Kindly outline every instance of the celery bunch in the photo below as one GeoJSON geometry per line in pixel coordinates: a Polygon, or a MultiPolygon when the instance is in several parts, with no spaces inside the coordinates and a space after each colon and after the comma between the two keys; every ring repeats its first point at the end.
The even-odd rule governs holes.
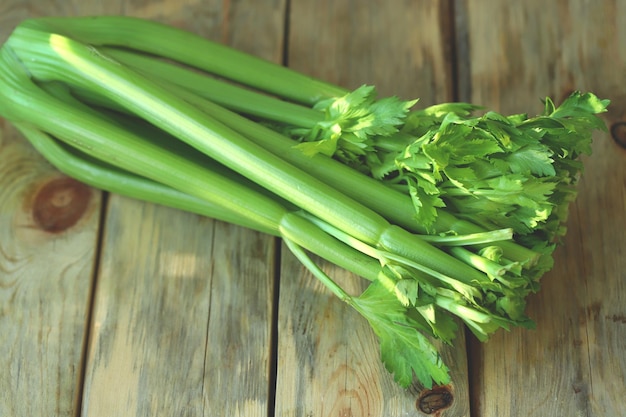
{"type": "Polygon", "coordinates": [[[414,101],[404,102],[394,97],[378,99],[374,87],[365,86],[351,92],[174,28],[139,19],[120,17],[46,18],[23,21],[0,50],[0,115],[12,122],[49,161],[65,173],[97,188],[186,210],[282,237],[291,251],[327,288],[366,318],[380,340],[381,358],[400,386],[407,387],[415,377],[426,387],[449,382],[449,373],[430,337],[452,344],[460,318],[481,341],[498,329],[534,325],[524,312],[526,295],[537,290],[540,276],[551,267],[551,254],[562,227],[581,167],[576,157],[589,149],[592,130],[604,127],[595,114],[605,111],[608,101],[577,92],[557,108],[548,98],[544,114],[531,119],[522,114],[507,117],[491,112],[473,118],[474,105],[451,103],[413,111],[414,101]],[[365,293],[351,296],[314,264],[311,252],[371,281],[365,293]]]}

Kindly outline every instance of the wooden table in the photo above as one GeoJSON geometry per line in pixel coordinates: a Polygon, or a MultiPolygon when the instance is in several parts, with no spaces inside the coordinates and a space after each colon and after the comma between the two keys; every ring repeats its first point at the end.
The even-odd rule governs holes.
{"type": "MultiPolygon", "coordinates": [[[[365,321],[327,292],[274,238],[193,215],[102,193],[68,180],[51,168],[9,124],[3,121],[0,156],[0,417],[68,416],[419,416],[420,386],[400,390],[380,364],[377,342],[365,321]]],[[[541,112],[543,96],[560,99],[576,88],[614,101],[604,119],[619,141],[626,138],[626,2],[577,0],[547,1],[311,0],[66,1],[4,0],[0,5],[0,41],[24,18],[45,15],[126,14],[166,22],[346,87],[367,83],[379,85],[380,93],[421,98],[421,105],[450,100],[470,101],[504,112],[541,112]]],[[[463,336],[445,354],[453,373],[451,406],[431,414],[445,416],[625,416],[626,361],[626,151],[608,134],[597,134],[568,224],[569,234],[556,255],[555,269],[544,277],[542,291],[531,298],[528,312],[537,321],[537,329],[500,332],[484,345],[463,336]]],[[[362,280],[326,264],[325,269],[353,293],[363,289],[362,280]]]]}

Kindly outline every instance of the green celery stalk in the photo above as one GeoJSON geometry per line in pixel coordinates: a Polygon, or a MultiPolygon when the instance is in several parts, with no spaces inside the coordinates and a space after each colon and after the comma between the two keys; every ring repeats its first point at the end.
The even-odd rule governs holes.
{"type": "Polygon", "coordinates": [[[127,48],[171,59],[244,84],[305,104],[313,104],[322,99],[341,96],[348,92],[345,89],[302,74],[282,66],[211,41],[183,30],[148,20],[122,16],[80,17],[47,17],[23,22],[22,25],[52,29],[57,33],[73,37],[93,46],[115,46],[127,48]]]}
{"type": "MultiPolygon", "coordinates": [[[[67,144],[59,142],[31,122],[20,122],[18,116],[12,122],[47,160],[61,171],[87,184],[104,190],[163,205],[181,209],[277,236],[283,231],[296,243],[319,256],[370,280],[375,280],[378,274],[372,265],[381,265],[377,260],[355,255],[358,251],[342,243],[311,223],[304,232],[296,227],[310,222],[303,220],[299,221],[290,218],[299,215],[281,206],[279,198],[264,195],[255,190],[247,180],[237,175],[226,176],[224,169],[213,164],[194,165],[188,158],[184,163],[173,163],[176,157],[166,157],[168,152],[113,125],[105,119],[101,120],[85,109],[52,96],[30,83],[11,85],[6,89],[4,83],[0,83],[0,95],[11,94],[11,98],[18,102],[29,98],[36,104],[28,106],[22,111],[4,112],[5,117],[24,115],[35,108],[40,111],[46,107],[52,111],[50,117],[60,117],[60,127],[52,123],[45,123],[46,128],[64,138],[67,144]],[[95,133],[88,136],[83,135],[85,130],[78,128],[78,119],[95,133]],[[244,200],[249,203],[238,210],[233,208],[244,200]],[[203,187],[187,185],[202,181],[203,187]],[[151,169],[142,169],[145,162],[150,163],[151,169]],[[177,183],[176,189],[163,183],[177,183]],[[251,215],[246,206],[255,207],[251,215]],[[147,177],[141,176],[133,172],[143,172],[147,177]],[[361,258],[359,262],[350,261],[361,258]]],[[[4,71],[5,67],[0,65],[0,74],[5,82],[14,79],[15,73],[9,75],[4,71]]],[[[6,51],[0,50],[1,57],[6,51]]]]}
{"type": "MultiPolygon", "coordinates": [[[[430,232],[415,220],[413,204],[408,196],[327,156],[319,154],[311,156],[305,154],[294,148],[295,141],[279,133],[198,96],[189,91],[176,88],[163,79],[161,82],[178,95],[206,112],[216,119],[287,161],[337,189],[380,214],[393,223],[416,233],[424,234],[431,233],[453,233],[466,236],[471,234],[484,233],[485,229],[470,222],[456,218],[446,211],[441,211],[430,232]]],[[[533,251],[511,241],[504,241],[498,238],[498,243],[509,258],[525,263],[529,268],[536,263],[540,255],[533,251]]],[[[476,247],[480,248],[485,244],[475,243],[476,247]]]]}
{"type": "Polygon", "coordinates": [[[23,134],[39,153],[45,156],[46,160],[61,172],[83,183],[101,190],[205,216],[251,229],[278,237],[278,224],[271,227],[266,223],[255,222],[215,203],[185,193],[155,181],[142,177],[109,164],[90,157],[56,140],[46,133],[27,123],[15,123],[16,128],[23,134]]]}
{"type": "Polygon", "coordinates": [[[324,119],[323,113],[308,107],[287,101],[224,81],[153,57],[117,48],[104,47],[98,49],[103,53],[119,61],[148,76],[168,81],[197,94],[215,103],[234,111],[267,120],[290,124],[301,127],[311,128],[324,119]]]}
{"type": "MultiPolygon", "coordinates": [[[[291,218],[296,214],[290,214],[288,219],[270,227],[265,223],[257,223],[244,216],[238,214],[220,204],[220,200],[201,199],[155,181],[137,175],[91,157],[55,139],[48,134],[27,123],[15,123],[16,127],[45,159],[61,172],[90,186],[106,191],[148,202],[178,209],[276,236],[281,236],[281,232],[288,234],[288,238],[313,253],[330,262],[371,281],[378,279],[380,273],[380,262],[337,240],[311,223],[303,228],[295,226],[307,220],[298,221],[291,218]]],[[[224,192],[230,192],[234,189],[230,188],[224,192]]]]}
{"type": "Polygon", "coordinates": [[[74,85],[89,86],[110,99],[120,104],[223,164],[258,183],[268,190],[305,209],[309,212],[360,240],[398,254],[447,275],[466,282],[480,282],[488,279],[485,275],[398,227],[392,227],[383,217],[379,215],[250,141],[187,102],[125,67],[98,53],[92,48],[60,35],[52,34],[25,25],[17,28],[5,46],[12,49],[35,77],[42,79],[59,79],[74,85]],[[65,70],[54,69],[54,62],[61,65],[65,70]]]}
{"type": "MultiPolygon", "coordinates": [[[[141,63],[141,72],[160,77],[157,82],[209,114],[218,121],[227,125],[282,158],[341,191],[350,197],[374,210],[392,222],[416,233],[424,234],[429,232],[413,217],[413,203],[406,195],[376,180],[321,154],[309,156],[293,148],[296,142],[283,135],[195,94],[203,83],[194,74],[178,68],[174,71],[159,71],[159,64],[149,65],[154,60],[139,57],[132,53],[116,51],[114,57],[125,57],[124,63],[141,63]],[[176,81],[176,86],[169,79],[160,79],[163,75],[173,76],[176,81]],[[181,85],[199,87],[193,92],[185,88],[181,89],[181,85]],[[186,81],[182,81],[184,73],[192,76],[186,81]],[[157,68],[152,70],[147,67],[157,68]]],[[[445,211],[440,214],[430,233],[447,233],[452,232],[463,236],[488,233],[484,242],[474,242],[464,241],[465,245],[472,244],[479,248],[481,244],[497,241],[509,258],[524,262],[529,267],[535,263],[540,254],[512,242],[505,242],[502,236],[492,232],[486,232],[478,226],[466,221],[457,219],[445,211]]],[[[264,117],[263,113],[270,114],[277,119],[283,116],[294,121],[300,117],[296,114],[292,119],[287,112],[297,106],[230,85],[223,91],[224,83],[211,80],[210,84],[216,83],[222,85],[216,87],[213,93],[201,94],[218,98],[228,107],[255,113],[254,107],[261,104],[263,109],[256,112],[255,116],[264,117]],[[239,105],[230,103],[242,99],[245,104],[239,105]],[[271,109],[276,103],[284,103],[288,106],[280,105],[271,109]],[[229,96],[230,88],[236,90],[229,96]]],[[[118,105],[101,97],[94,96],[92,92],[80,89],[76,92],[88,101],[123,111],[118,105]]],[[[444,241],[441,239],[425,237],[422,238],[431,241],[444,241]]],[[[174,69],[170,64],[164,64],[174,69]]]]}
{"type": "MultiPolygon", "coordinates": [[[[242,65],[255,65],[255,74],[264,74],[266,80],[281,79],[275,88],[263,88],[268,91],[290,98],[282,90],[293,89],[306,92],[305,86],[319,89],[317,96],[323,98],[334,97],[325,89],[329,84],[317,81],[291,70],[223,46],[215,44],[198,36],[163,25],[135,19],[112,17],[91,18],[45,18],[30,22],[33,27],[51,25],[62,33],[70,33],[93,44],[121,46],[170,58],[258,88],[257,83],[247,81],[245,77],[231,76],[242,65]],[[173,47],[169,43],[162,47],[155,47],[153,40],[144,39],[150,34],[156,35],[161,30],[160,40],[176,33],[184,42],[173,47]],[[196,65],[196,56],[201,54],[190,53],[181,50],[191,49],[192,45],[205,46],[206,56],[211,56],[212,60],[202,60],[203,64],[196,65]],[[222,61],[231,63],[226,68],[216,71],[209,66],[212,61],[222,61]],[[121,31],[132,28],[124,37],[110,30],[113,24],[122,24],[121,31]]],[[[392,222],[417,233],[443,233],[452,232],[465,235],[485,231],[481,227],[457,218],[442,210],[432,230],[426,230],[414,220],[412,201],[400,192],[390,193],[387,187],[375,180],[366,183],[348,170],[339,168],[336,163],[330,170],[326,169],[328,164],[319,165],[320,158],[314,161],[310,157],[297,152],[282,152],[293,144],[273,134],[273,144],[265,132],[256,132],[258,125],[243,124],[241,120],[228,121],[234,118],[227,114],[215,115],[219,110],[214,105],[210,112],[212,117],[256,141],[260,136],[262,145],[285,159],[319,178],[339,189],[354,199],[366,205],[392,222]],[[363,191],[366,184],[368,191],[363,191]]],[[[103,48],[115,57],[154,74],[168,75],[188,88],[196,86],[195,91],[213,90],[210,98],[223,97],[224,104],[254,115],[310,127],[316,120],[315,111],[211,80],[197,74],[129,52],[120,51],[112,48],[103,48]]],[[[533,267],[539,260],[539,254],[513,242],[499,242],[508,258],[521,262],[527,267],[533,267]]],[[[332,93],[335,97],[347,93],[338,86],[332,93]]]]}
{"type": "MultiPolygon", "coordinates": [[[[436,223],[428,231],[413,218],[413,202],[406,195],[329,158],[322,155],[310,156],[292,149],[295,141],[232,112],[242,113],[269,120],[310,128],[323,119],[323,113],[306,107],[287,102],[224,82],[148,56],[114,48],[102,48],[103,52],[151,77],[160,84],[174,84],[184,90],[169,86],[176,94],[197,105],[218,120],[286,160],[345,193],[352,198],[371,208],[394,223],[417,233],[445,233],[452,232],[464,235],[479,233],[484,233],[484,229],[469,222],[457,219],[451,214],[444,211],[440,212],[436,223]]],[[[500,245],[509,257],[530,267],[536,264],[540,254],[512,242],[498,241],[500,245]]]]}
{"type": "Polygon", "coordinates": [[[109,161],[118,167],[200,198],[217,200],[226,209],[248,219],[264,228],[274,229],[286,211],[285,207],[270,197],[262,198],[260,193],[248,186],[232,181],[216,172],[220,168],[214,164],[201,163],[164,149],[116,125],[96,116],[91,112],[58,99],[32,83],[10,48],[3,47],[0,51],[2,62],[0,69],[0,95],[5,101],[1,114],[17,126],[31,125],[67,142],[71,146],[100,160],[109,161]],[[224,189],[232,190],[230,196],[223,193],[224,189]]]}
{"type": "MultiPolygon", "coordinates": [[[[61,33],[65,33],[96,45],[102,45],[126,48],[174,60],[273,94],[308,105],[314,104],[326,98],[341,96],[348,92],[344,89],[303,75],[280,66],[211,42],[198,36],[173,28],[151,22],[120,17],[99,17],[93,18],[74,19],[54,18],[39,19],[33,24],[56,28],[61,33]],[[197,54],[197,50],[205,50],[208,54],[197,54]],[[255,74],[251,74],[250,68],[254,68],[255,74]],[[169,41],[175,39],[175,45],[169,41]]],[[[513,242],[504,242],[501,246],[509,259],[521,262],[525,268],[535,268],[533,275],[539,276],[549,268],[549,253],[543,254],[536,253],[513,242]]],[[[484,229],[467,222],[457,223],[455,219],[447,213],[440,211],[440,223],[444,225],[452,223],[461,228],[457,231],[464,234],[479,232],[484,229]]],[[[442,231],[435,225],[434,231],[442,231]]]]}

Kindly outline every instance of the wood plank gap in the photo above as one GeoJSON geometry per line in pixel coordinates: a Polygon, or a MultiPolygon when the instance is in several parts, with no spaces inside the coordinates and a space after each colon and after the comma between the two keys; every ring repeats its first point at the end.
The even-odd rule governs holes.
{"type": "Polygon", "coordinates": [[[272,267],[274,276],[272,294],[272,308],[270,313],[271,325],[270,323],[269,358],[268,383],[268,393],[267,416],[270,417],[275,416],[277,387],[278,359],[278,316],[280,289],[282,252],[281,238],[275,236],[274,241],[274,258],[272,267]]]}
{"type": "MultiPolygon", "coordinates": [[[[276,410],[277,386],[278,373],[279,337],[278,331],[280,290],[282,253],[282,239],[275,236],[274,241],[273,277],[272,302],[272,306],[270,314],[269,360],[268,379],[268,391],[267,416],[271,417],[275,416],[276,410]]],[[[285,0],[284,5],[282,44],[281,56],[280,61],[283,66],[288,66],[289,62],[289,44],[291,9],[291,0],[285,0]]]]}
{"type": "MultiPolygon", "coordinates": [[[[283,25],[283,32],[282,53],[281,62],[283,66],[289,66],[289,37],[290,33],[291,11],[291,0],[285,0],[285,9],[283,25]]],[[[280,245],[277,247],[280,248],[280,245]]]]}
{"type": "MultiPolygon", "coordinates": [[[[205,328],[206,332],[203,357],[203,375],[207,375],[207,363],[210,338],[211,312],[211,308],[207,309],[206,324],[205,328]]],[[[208,305],[211,306],[213,301],[213,285],[209,285],[208,305]]],[[[210,229],[212,234],[211,239],[211,247],[213,252],[215,245],[215,226],[210,229]]],[[[206,398],[205,384],[207,380],[206,377],[202,379],[202,389],[201,387],[202,398],[206,398]]],[[[215,263],[211,261],[210,276],[212,281],[215,274],[215,263]]],[[[207,412],[206,408],[207,404],[204,400],[202,403],[202,415],[207,416],[207,412]]],[[[212,252],[210,256],[214,256],[212,252]]],[[[215,220],[213,220],[214,224],[215,220]]]]}
{"type": "Polygon", "coordinates": [[[479,417],[480,404],[478,402],[479,395],[475,391],[479,389],[480,385],[477,381],[480,377],[481,366],[476,365],[480,359],[479,351],[480,347],[471,331],[465,326],[466,350],[468,373],[468,396],[470,417],[479,417]]]}
{"type": "MultiPolygon", "coordinates": [[[[467,6],[464,0],[450,0],[447,6],[447,13],[448,31],[449,47],[452,100],[469,102],[471,93],[468,31],[467,16],[467,6]]],[[[475,338],[471,331],[467,327],[463,327],[466,343],[465,347],[467,360],[468,392],[469,413],[470,417],[477,417],[478,405],[476,401],[477,396],[472,393],[477,385],[473,383],[480,368],[476,364],[476,359],[479,358],[475,338]]]]}
{"type": "Polygon", "coordinates": [[[80,366],[78,377],[74,413],[75,417],[79,417],[82,415],[83,397],[86,376],[87,370],[88,354],[90,348],[93,323],[95,301],[98,281],[105,230],[109,197],[109,192],[101,191],[100,211],[99,216],[92,276],[87,302],[87,316],[85,320],[85,330],[83,339],[80,366]]]}
{"type": "Polygon", "coordinates": [[[465,0],[451,0],[450,7],[451,37],[452,76],[453,100],[469,102],[471,96],[471,84],[470,80],[471,76],[469,54],[469,41],[467,17],[467,6],[465,0]]]}
{"type": "Polygon", "coordinates": [[[444,31],[444,36],[447,40],[447,49],[446,54],[449,58],[449,66],[448,70],[450,74],[451,96],[451,101],[459,101],[459,56],[459,48],[456,12],[456,4],[455,0],[449,0],[441,3],[442,10],[441,15],[441,26],[444,31]]]}
{"type": "MultiPolygon", "coordinates": [[[[590,399],[594,398],[593,369],[593,360],[591,352],[589,326],[584,326],[584,332],[586,340],[588,366],[589,392],[587,393],[588,399],[586,409],[586,417],[592,417],[592,409],[590,405],[590,399]]],[[[576,207],[576,210],[571,210],[575,213],[576,219],[576,224],[582,224],[583,220],[580,215],[581,211],[585,210],[580,208],[580,202],[577,198],[573,203],[576,207]]],[[[593,273],[592,268],[589,268],[585,257],[581,257],[578,261],[582,264],[582,268],[586,276],[591,276],[593,273]]],[[[590,294],[591,292],[588,286],[589,281],[584,279],[584,294],[590,294]]]]}
{"type": "MultiPolygon", "coordinates": [[[[471,75],[469,57],[469,49],[467,15],[467,6],[464,0],[451,0],[450,9],[451,33],[452,85],[452,93],[454,101],[462,101],[469,102],[471,95],[471,86],[470,79],[471,75]]],[[[463,331],[465,332],[468,382],[468,393],[469,413],[470,417],[478,417],[478,405],[476,402],[477,396],[473,393],[478,385],[474,383],[480,369],[476,364],[479,357],[474,336],[466,326],[463,331]]]]}

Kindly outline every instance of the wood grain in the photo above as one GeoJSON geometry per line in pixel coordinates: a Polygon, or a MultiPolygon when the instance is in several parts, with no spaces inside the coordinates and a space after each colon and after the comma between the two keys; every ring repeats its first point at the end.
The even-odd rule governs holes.
{"type": "Polygon", "coordinates": [[[303,0],[292,0],[291,5],[288,63],[292,68],[347,88],[355,88],[363,84],[375,84],[380,96],[397,95],[405,99],[420,98],[419,107],[453,99],[452,36],[452,14],[448,1],[412,0],[401,0],[390,3],[378,0],[359,1],[357,5],[347,0],[335,1],[325,0],[314,2],[303,0]]]}
{"type": "Polygon", "coordinates": [[[0,370],[0,416],[69,416],[75,414],[80,390],[80,382],[95,251],[97,239],[100,198],[98,193],[55,172],[14,129],[3,123],[0,138],[0,370]]]}
{"type": "MultiPolygon", "coordinates": [[[[623,255],[626,247],[626,153],[611,140],[608,134],[598,134],[593,147],[594,155],[584,159],[586,169],[580,185],[578,200],[572,208],[568,224],[569,232],[563,246],[557,251],[555,269],[543,278],[542,291],[531,299],[529,314],[537,320],[537,330],[500,333],[485,345],[474,347],[477,351],[472,369],[476,416],[558,415],[577,416],[622,415],[624,410],[620,399],[626,390],[625,360],[626,330],[622,319],[626,310],[625,274],[626,262],[623,255]]],[[[609,126],[626,116],[626,105],[623,75],[626,68],[624,6],[621,2],[562,1],[549,3],[537,1],[506,3],[468,0],[464,7],[467,11],[470,59],[471,100],[507,113],[522,112],[537,113],[541,111],[540,98],[550,95],[559,101],[573,89],[593,92],[614,102],[604,118],[609,126]]]]}
{"type": "MultiPolygon", "coordinates": [[[[0,269],[0,288],[7,291],[2,296],[3,313],[1,325],[3,358],[8,362],[1,367],[10,371],[2,373],[2,399],[0,403],[0,415],[73,416],[79,412],[83,365],[97,245],[101,199],[101,193],[62,176],[37,155],[22,137],[3,122],[3,136],[0,151],[0,187],[4,209],[0,269]]],[[[66,1],[37,2],[8,0],[0,5],[1,26],[0,41],[4,42],[13,30],[23,19],[52,14],[63,15],[97,14],[119,12],[119,2],[93,3],[66,1]]]]}
{"type": "Polygon", "coordinates": [[[224,412],[230,415],[265,415],[267,408],[270,341],[269,330],[272,300],[272,274],[273,251],[272,238],[197,216],[113,196],[110,202],[102,262],[97,286],[83,405],[84,415],[213,415],[224,412]]]}
{"type": "MultiPolygon", "coordinates": [[[[100,193],[59,174],[4,120],[0,119],[0,367],[0,416],[72,416],[77,414],[80,393],[87,325],[97,241],[101,200],[100,193]]],[[[32,2],[8,0],[0,3],[0,44],[4,42],[22,19],[58,10],[58,2],[49,2],[37,7],[32,2]]]]}
{"type": "Polygon", "coordinates": [[[199,222],[197,218],[146,204],[113,196],[107,211],[107,226],[95,296],[95,301],[83,399],[83,415],[114,415],[195,414],[202,408],[203,371],[210,303],[212,232],[212,221],[199,222]],[[205,256],[199,253],[200,246],[206,250],[205,256]]]}
{"type": "MultiPolygon", "coordinates": [[[[420,106],[452,99],[452,70],[450,61],[451,15],[446,2],[414,1],[391,5],[380,1],[363,1],[356,8],[351,1],[291,1],[288,64],[295,69],[346,87],[355,87],[364,83],[376,85],[381,96],[393,94],[409,98],[421,97],[420,106]]],[[[276,408],[277,415],[294,416],[378,415],[393,416],[418,413],[416,402],[421,390],[417,385],[408,390],[401,390],[381,364],[377,340],[366,321],[331,296],[305,273],[294,258],[288,254],[283,257],[279,305],[279,349],[276,408]]],[[[455,348],[443,348],[446,361],[452,367],[454,400],[451,407],[441,411],[441,415],[458,416],[469,415],[467,368],[464,336],[461,332],[455,348]]],[[[358,294],[365,288],[363,281],[329,265],[328,273],[341,281],[352,294],[358,294]]]]}

